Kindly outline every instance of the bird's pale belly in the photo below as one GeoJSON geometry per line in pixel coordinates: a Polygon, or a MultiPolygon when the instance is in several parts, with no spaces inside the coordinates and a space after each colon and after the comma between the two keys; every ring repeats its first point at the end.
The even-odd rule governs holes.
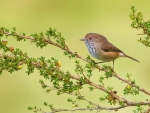
{"type": "Polygon", "coordinates": [[[97,59],[102,61],[105,62],[112,61],[119,57],[119,53],[117,52],[103,52],[105,51],[95,52],[93,55],[93,52],[89,51],[91,55],[97,59]]]}
{"type": "Polygon", "coordinates": [[[89,53],[95,58],[104,62],[112,61],[119,57],[119,52],[106,52],[94,46],[94,43],[89,43],[91,44],[87,43],[86,44],[88,48],[89,53]]]}

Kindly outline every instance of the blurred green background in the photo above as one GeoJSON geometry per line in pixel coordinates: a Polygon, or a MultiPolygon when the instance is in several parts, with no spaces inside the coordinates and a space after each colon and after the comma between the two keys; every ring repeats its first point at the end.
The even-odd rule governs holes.
{"type": "MultiPolygon", "coordinates": [[[[30,34],[44,32],[50,27],[55,28],[60,32],[62,32],[62,36],[65,38],[68,45],[71,50],[78,52],[81,56],[85,57],[89,54],[83,42],[79,41],[79,39],[84,37],[87,33],[92,32],[103,34],[111,42],[127,54],[141,61],[138,63],[126,58],[120,58],[115,61],[115,70],[118,74],[124,78],[127,73],[132,74],[132,79],[135,79],[137,84],[144,88],[149,90],[150,68],[149,70],[150,65],[149,61],[150,55],[149,48],[136,41],[139,37],[136,33],[141,33],[141,30],[136,31],[130,27],[131,20],[129,19],[130,9],[133,4],[137,10],[142,12],[144,16],[145,20],[150,19],[149,13],[150,11],[150,6],[149,8],[150,0],[139,1],[141,0],[102,0],[43,0],[0,0],[0,27],[4,27],[10,29],[13,27],[16,27],[18,33],[25,32],[26,34],[30,34]]],[[[39,76],[39,74],[37,70],[29,76],[25,72],[27,67],[23,65],[23,69],[19,71],[12,74],[4,71],[0,77],[0,113],[33,113],[27,110],[28,106],[36,106],[43,109],[45,112],[50,110],[42,105],[44,101],[51,103],[57,108],[72,108],[72,106],[66,102],[68,95],[56,96],[56,92],[46,93],[41,87],[38,81],[43,78],[39,76]]],[[[28,52],[28,56],[38,58],[36,57],[44,56],[48,59],[54,57],[63,63],[61,68],[65,71],[70,70],[74,74],[75,74],[74,70],[75,66],[74,61],[67,58],[60,49],[49,45],[45,48],[41,49],[32,44],[28,41],[24,42],[18,42],[13,37],[8,39],[8,46],[14,46],[15,48],[19,48],[24,52],[28,52]]],[[[120,96],[123,96],[123,89],[128,85],[121,82],[114,78],[110,79],[105,81],[107,86],[113,86],[120,96]]],[[[99,102],[99,97],[105,94],[101,91],[94,91],[94,93],[90,92],[87,88],[82,93],[87,98],[92,101],[99,102]]],[[[142,100],[148,98],[145,94],[141,93],[137,96],[125,96],[125,98],[133,101],[138,100],[142,100]]],[[[95,71],[94,75],[91,79],[97,84],[99,77],[104,74],[95,71]]],[[[117,113],[131,113],[134,108],[133,107],[119,110],[117,113]]],[[[87,105],[87,103],[83,102],[79,102],[81,106],[87,105]]],[[[98,103],[102,106],[105,106],[105,103],[98,103]]],[[[100,111],[103,113],[108,113],[108,111],[100,111]]],[[[112,65],[112,62],[109,62],[108,65],[112,65]]],[[[95,113],[95,111],[91,111],[91,113],[95,113]]],[[[86,63],[82,61],[83,65],[86,63]]],[[[88,110],[83,113],[89,112],[88,110]]],[[[45,82],[49,83],[48,81],[45,82]]]]}

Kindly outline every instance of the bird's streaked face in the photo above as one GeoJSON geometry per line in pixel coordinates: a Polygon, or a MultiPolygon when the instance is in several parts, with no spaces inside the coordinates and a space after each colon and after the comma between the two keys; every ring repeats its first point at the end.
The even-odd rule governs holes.
{"type": "Polygon", "coordinates": [[[98,34],[92,33],[90,33],[86,35],[85,38],[79,40],[86,42],[85,43],[86,45],[90,54],[94,57],[98,59],[99,59],[99,55],[98,54],[97,55],[98,51],[96,47],[96,46],[98,43],[97,44],[98,38],[95,36],[98,34]]]}

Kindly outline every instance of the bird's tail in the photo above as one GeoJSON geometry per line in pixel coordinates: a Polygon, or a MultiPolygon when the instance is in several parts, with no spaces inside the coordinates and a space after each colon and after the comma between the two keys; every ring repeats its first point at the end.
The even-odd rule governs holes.
{"type": "Polygon", "coordinates": [[[125,54],[124,53],[125,57],[127,57],[135,61],[139,62],[139,61],[132,57],[125,54]]]}

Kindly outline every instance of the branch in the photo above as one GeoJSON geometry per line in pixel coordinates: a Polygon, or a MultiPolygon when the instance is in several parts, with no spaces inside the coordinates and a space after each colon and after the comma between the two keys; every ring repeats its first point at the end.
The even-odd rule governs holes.
{"type": "MultiPolygon", "coordinates": [[[[114,93],[113,92],[109,92],[104,86],[98,85],[94,83],[89,80],[87,80],[87,84],[88,84],[96,88],[97,89],[99,89],[103,91],[108,93],[112,98],[113,96],[113,99],[117,99],[119,101],[124,101],[122,102],[126,103],[126,105],[114,108],[110,108],[102,107],[98,105],[97,105],[96,109],[94,108],[87,109],[83,108],[77,109],[75,110],[82,110],[80,109],[85,110],[95,110],[93,109],[98,110],[115,110],[131,106],[136,106],[137,104],[144,105],[149,105],[150,103],[150,101],[144,102],[130,102],[130,101],[120,97],[114,93]]],[[[42,65],[36,62],[31,62],[31,64],[39,70],[39,67],[42,67],[42,65]]],[[[80,77],[76,76],[70,74],[69,77],[71,78],[79,81],[80,79],[80,77]]],[[[21,65],[26,62],[28,62],[26,61],[30,59],[27,55],[26,57],[27,59],[23,61],[22,60],[18,62],[22,62],[20,63],[21,65]]],[[[13,60],[16,59],[14,55],[13,57],[11,54],[11,57],[7,55],[8,56],[3,56],[13,60]]],[[[65,74],[67,73],[65,73],[58,68],[57,68],[60,72],[65,74]]],[[[54,110],[56,111],[52,111],[54,112],[58,112],[61,110],[59,109],[54,110]]],[[[47,65],[46,62],[42,62],[46,65],[47,65]]],[[[46,85],[46,86],[51,88],[50,86],[46,85]]],[[[66,109],[62,109],[65,111],[66,111],[66,109]]],[[[89,102],[93,103],[90,101],[89,101],[89,102]]],[[[68,111],[70,111],[69,109],[68,111]]]]}
{"type": "Polygon", "coordinates": [[[149,113],[150,112],[150,108],[148,109],[143,113],[149,113]]]}
{"type": "Polygon", "coordinates": [[[150,96],[150,92],[146,91],[144,88],[140,88],[142,87],[135,85],[137,84],[133,84],[127,80],[122,78],[115,73],[114,75],[113,73],[113,76],[126,83],[131,85],[133,87],[139,87],[139,91],[140,91],[150,96]]]}
{"type": "MultiPolygon", "coordinates": [[[[132,106],[136,106],[137,104],[144,105],[149,105],[150,103],[150,102],[144,102],[146,103],[142,102],[137,103],[139,102],[135,103],[137,102],[133,103],[132,103],[128,105],[116,107],[106,108],[108,107],[102,107],[100,106],[96,108],[83,108],[69,109],[55,109],[51,112],[45,112],[41,111],[43,113],[54,113],[58,112],[71,111],[71,112],[76,111],[99,111],[103,110],[112,111],[118,111],[120,109],[132,106]]],[[[143,113],[149,113],[150,111],[150,109],[148,109],[148,110],[143,113]]],[[[39,111],[41,110],[37,110],[39,111]]]]}
{"type": "MultiPolygon", "coordinates": [[[[38,60],[28,57],[27,54],[23,53],[21,50],[17,49],[15,50],[17,51],[13,51],[2,42],[0,42],[1,49],[2,47],[5,53],[6,52],[8,51],[12,53],[12,55],[8,55],[2,54],[0,55],[2,62],[0,63],[7,61],[6,64],[10,61],[17,60],[15,61],[19,64],[11,64],[13,65],[7,64],[11,66],[10,67],[15,65],[16,66],[24,64],[26,64],[28,68],[28,72],[27,73],[29,74],[33,72],[34,68],[36,68],[44,78],[49,79],[51,78],[52,81],[54,81],[53,84],[56,88],[58,91],[59,87],[59,84],[57,84],[58,80],[61,82],[63,81],[65,86],[64,87],[66,88],[63,93],[67,93],[71,94],[74,91],[79,91],[79,90],[84,84],[88,84],[88,85],[100,90],[104,92],[110,96],[112,100],[118,103],[120,102],[124,105],[114,108],[110,108],[102,107],[98,105],[94,108],[79,108],[74,110],[62,109],[54,109],[52,113],[57,112],[63,111],[92,110],[116,110],[127,107],[131,106],[144,105],[150,105],[150,101],[136,102],[132,102],[119,96],[116,91],[112,91],[111,89],[108,89],[103,86],[96,84],[90,80],[90,79],[86,77],[81,67],[77,71],[81,70],[80,71],[81,77],[76,75],[70,74],[69,72],[65,72],[60,69],[57,65],[58,61],[56,59],[52,58],[52,62],[51,60],[45,60],[45,57],[37,58],[38,60]],[[78,81],[76,86],[70,79],[70,78],[74,80],[78,81]],[[69,90],[65,90],[70,87],[75,87],[74,88],[74,89],[69,90]],[[2,60],[3,57],[5,60],[2,60]],[[78,82],[82,82],[81,84],[78,82]],[[65,87],[68,86],[70,86],[69,87],[65,87]]],[[[71,51],[65,43],[63,38],[59,38],[55,33],[54,37],[57,38],[56,43],[51,41],[51,40],[48,36],[47,40],[43,35],[42,32],[38,38],[35,36],[30,36],[20,35],[15,32],[16,31],[10,32],[9,33],[6,29],[2,28],[0,30],[0,34],[2,34],[6,36],[16,36],[19,41],[23,39],[27,39],[32,41],[32,42],[36,43],[36,45],[41,47],[41,48],[47,45],[48,44],[50,44],[59,48],[63,50],[69,54],[68,57],[71,58],[75,57],[80,59],[83,60],[89,64],[90,64],[90,68],[98,69],[99,71],[103,71],[108,74],[107,79],[111,76],[113,76],[118,79],[126,83],[132,85],[130,86],[138,88],[138,90],[150,96],[150,92],[149,92],[142,88],[138,86],[134,83],[122,78],[115,73],[114,71],[109,68],[105,66],[103,68],[98,65],[94,64],[91,62],[92,60],[88,58],[87,59],[82,57],[75,52],[71,51]]],[[[19,70],[17,69],[19,68],[10,70],[6,68],[2,68],[1,70],[7,70],[11,72],[15,71],[13,70],[19,70]]],[[[82,99],[92,103],[91,101],[87,100],[83,97],[82,99]]],[[[51,32],[53,31],[49,31],[47,32],[51,32]]]]}
{"type": "MultiPolygon", "coordinates": [[[[81,59],[82,60],[87,62],[88,64],[89,62],[89,61],[75,52],[72,51],[68,48],[64,48],[58,44],[51,41],[52,40],[46,40],[44,37],[44,42],[48,44],[50,44],[59,48],[68,52],[72,54],[75,54],[77,58],[81,59]]],[[[122,81],[128,84],[132,85],[132,87],[139,87],[139,90],[144,93],[150,96],[150,92],[146,90],[145,89],[140,87],[140,86],[135,85],[137,84],[131,84],[128,80],[124,79],[119,76],[114,72],[113,76],[116,78],[117,78],[122,81]]],[[[32,41],[34,41],[34,37],[30,36],[25,36],[17,34],[15,34],[13,35],[19,37],[23,39],[28,39],[32,41]]],[[[12,35],[12,33],[7,32],[3,30],[3,32],[1,29],[1,32],[7,36],[12,35]]],[[[99,70],[107,72],[108,71],[104,69],[98,65],[95,66],[99,69],[99,70]]],[[[105,91],[105,89],[101,88],[101,90],[105,91]]],[[[75,79],[76,79],[76,77],[72,77],[75,79]]]]}

